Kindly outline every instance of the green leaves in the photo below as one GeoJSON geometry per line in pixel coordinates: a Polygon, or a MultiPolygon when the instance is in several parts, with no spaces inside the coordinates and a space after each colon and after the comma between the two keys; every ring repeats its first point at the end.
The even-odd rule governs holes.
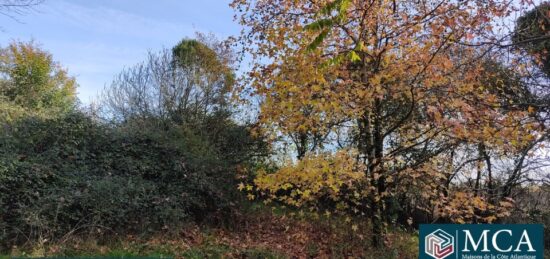
{"type": "Polygon", "coordinates": [[[360,56],[354,51],[353,50],[349,52],[349,57],[352,62],[358,62],[362,60],[360,56]]]}
{"type": "Polygon", "coordinates": [[[251,158],[258,149],[245,126],[236,125],[228,118],[229,114],[202,118],[202,123],[184,126],[166,125],[158,127],[158,121],[153,118],[121,124],[105,125],[78,112],[54,118],[23,118],[0,129],[0,208],[11,208],[3,211],[0,220],[0,240],[7,242],[33,241],[37,238],[55,239],[71,231],[75,225],[101,225],[120,233],[162,231],[179,228],[195,216],[203,219],[212,213],[223,213],[229,210],[229,203],[236,193],[234,173],[238,165],[244,171],[251,158]],[[42,233],[46,236],[39,237],[34,233],[42,233]]]}
{"type": "Polygon", "coordinates": [[[329,32],[329,29],[325,29],[308,45],[307,49],[310,51],[312,51],[318,48],[318,47],[324,40],[327,36],[329,32]]]}
{"type": "Polygon", "coordinates": [[[72,108],[76,101],[76,86],[75,78],[69,76],[67,71],[59,66],[53,59],[51,54],[41,49],[32,42],[28,43],[20,42],[13,42],[8,47],[0,49],[0,58],[3,62],[0,65],[0,83],[0,96],[12,103],[25,109],[28,109],[34,112],[61,113],[66,112],[72,108]]]}
{"type": "Polygon", "coordinates": [[[334,23],[333,19],[321,19],[309,24],[304,27],[307,30],[314,31],[318,31],[325,30],[333,25],[334,23]]]}
{"type": "Polygon", "coordinates": [[[340,15],[345,12],[348,8],[350,3],[351,3],[351,0],[336,0],[332,2],[331,2],[321,9],[320,14],[325,15],[331,15],[333,11],[337,10],[339,15],[340,15]]]}
{"type": "Polygon", "coordinates": [[[351,0],[337,0],[328,4],[320,10],[319,14],[326,16],[332,16],[333,11],[338,11],[337,15],[329,18],[323,18],[306,25],[303,29],[310,31],[321,31],[321,33],[316,36],[312,43],[307,46],[309,51],[316,49],[325,39],[331,30],[332,27],[339,22],[342,22],[345,18],[345,14],[350,4],[351,0]]]}

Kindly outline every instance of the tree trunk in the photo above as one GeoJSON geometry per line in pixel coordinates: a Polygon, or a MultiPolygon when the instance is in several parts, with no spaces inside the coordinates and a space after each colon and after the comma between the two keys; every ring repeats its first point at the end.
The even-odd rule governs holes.
{"type": "Polygon", "coordinates": [[[384,205],[385,205],[388,198],[384,196],[386,192],[386,176],[384,171],[383,154],[383,141],[381,125],[382,122],[380,118],[381,109],[379,100],[375,100],[375,112],[372,117],[373,123],[373,131],[372,135],[373,139],[373,149],[372,172],[378,177],[373,177],[377,193],[374,200],[376,204],[374,212],[375,212],[375,216],[373,219],[373,246],[382,247],[385,234],[385,223],[389,216],[384,205]]]}
{"type": "Polygon", "coordinates": [[[308,135],[305,133],[298,133],[298,139],[296,142],[297,154],[297,158],[298,160],[302,160],[306,154],[308,149],[308,135]]]}
{"type": "Polygon", "coordinates": [[[476,162],[477,164],[477,175],[474,187],[474,192],[475,196],[479,196],[481,187],[480,186],[481,177],[482,171],[482,166],[480,160],[481,162],[482,156],[482,144],[479,144],[478,147],[478,161],[476,162]]]}
{"type": "MultiPolygon", "coordinates": [[[[383,140],[381,132],[381,122],[376,112],[365,111],[364,115],[358,120],[358,125],[360,137],[360,141],[359,146],[362,154],[367,157],[367,165],[365,173],[371,180],[370,211],[368,214],[370,218],[372,226],[372,247],[382,247],[385,233],[385,227],[384,223],[386,217],[384,207],[384,197],[381,196],[386,190],[385,179],[383,169],[383,140]]],[[[375,106],[379,106],[377,101],[375,106]]]]}
{"type": "Polygon", "coordinates": [[[492,166],[491,159],[483,142],[480,145],[480,152],[485,162],[487,173],[487,178],[488,176],[487,183],[487,187],[488,191],[489,201],[494,204],[496,201],[495,197],[493,180],[492,173],[492,166]]]}

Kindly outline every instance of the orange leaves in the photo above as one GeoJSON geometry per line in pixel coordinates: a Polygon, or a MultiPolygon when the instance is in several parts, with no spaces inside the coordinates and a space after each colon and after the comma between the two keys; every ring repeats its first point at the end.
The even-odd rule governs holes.
{"type": "Polygon", "coordinates": [[[448,218],[454,222],[462,224],[469,223],[493,223],[498,219],[509,215],[509,211],[513,205],[513,200],[509,199],[500,202],[496,205],[492,204],[483,197],[477,196],[473,192],[454,191],[452,195],[440,203],[437,202],[439,216],[448,218]]]}
{"type": "Polygon", "coordinates": [[[432,116],[435,121],[439,123],[442,119],[442,115],[438,107],[434,106],[428,106],[427,109],[427,113],[432,116]]]}
{"type": "Polygon", "coordinates": [[[364,1],[349,1],[342,10],[326,7],[338,1],[309,1],[280,0],[275,5],[266,0],[251,1],[235,0],[253,8],[243,14],[246,27],[243,40],[255,58],[250,84],[261,100],[260,123],[276,136],[286,135],[297,143],[295,136],[321,133],[332,137],[342,133],[351,141],[344,145],[328,137],[321,140],[331,151],[331,155],[315,150],[293,165],[287,165],[274,174],[260,174],[255,181],[255,190],[269,199],[296,206],[316,208],[319,200],[330,200],[335,210],[362,211],[352,204],[369,199],[383,207],[381,200],[404,196],[414,201],[441,201],[441,213],[458,222],[484,221],[492,222],[500,217],[499,209],[506,206],[497,206],[463,189],[444,198],[449,179],[453,179],[455,160],[445,155],[459,149],[482,143],[494,154],[509,152],[525,145],[534,134],[536,126],[527,116],[535,111],[532,107],[525,111],[506,111],[507,97],[500,93],[510,84],[495,67],[480,61],[488,49],[465,46],[493,33],[485,21],[507,14],[508,6],[492,1],[471,0],[461,1],[376,1],[365,12],[364,1]],[[349,148],[360,148],[360,154],[350,155],[349,148]]]}
{"type": "Polygon", "coordinates": [[[323,133],[332,130],[327,126],[343,120],[354,120],[361,116],[365,109],[373,109],[375,100],[392,103],[407,103],[414,97],[415,102],[438,108],[430,111],[436,126],[448,127],[450,118],[456,125],[455,130],[468,127],[473,118],[479,117],[471,111],[482,107],[483,96],[475,91],[473,78],[479,73],[477,66],[470,66],[467,61],[476,59],[476,52],[459,45],[449,37],[453,35],[464,35],[468,38],[473,38],[488,29],[477,22],[479,18],[502,12],[502,8],[481,9],[478,0],[470,0],[460,4],[449,2],[431,2],[424,4],[408,1],[401,2],[383,1],[371,6],[367,16],[362,14],[363,7],[360,1],[348,1],[340,6],[336,1],[322,1],[309,4],[303,1],[281,0],[276,6],[266,1],[248,2],[240,0],[233,3],[233,7],[245,8],[249,11],[242,14],[245,25],[250,28],[243,36],[244,44],[253,45],[256,49],[251,51],[255,57],[262,57],[262,61],[255,62],[254,71],[251,75],[255,92],[264,100],[261,106],[262,122],[274,126],[273,130],[289,133],[294,131],[309,132],[319,128],[323,133]],[[326,31],[323,37],[319,38],[319,31],[326,31]],[[316,47],[311,48],[312,41],[316,47]]]}

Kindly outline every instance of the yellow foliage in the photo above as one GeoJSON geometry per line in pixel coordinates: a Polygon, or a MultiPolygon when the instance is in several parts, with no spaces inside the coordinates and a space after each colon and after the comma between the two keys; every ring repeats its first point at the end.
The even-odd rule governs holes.
{"type": "Polygon", "coordinates": [[[494,223],[498,218],[502,218],[509,215],[509,211],[513,205],[513,200],[503,201],[499,202],[497,206],[490,203],[486,198],[479,196],[472,192],[454,191],[456,192],[451,193],[449,197],[443,198],[442,201],[434,201],[438,207],[438,212],[440,217],[447,218],[454,222],[462,224],[467,223],[494,223]]]}
{"type": "Polygon", "coordinates": [[[356,164],[355,157],[356,151],[342,150],[334,154],[326,153],[315,155],[309,155],[295,164],[286,166],[274,173],[268,173],[261,171],[254,181],[257,191],[273,200],[285,203],[294,206],[305,206],[317,208],[320,200],[327,199],[338,204],[336,207],[343,210],[348,208],[349,204],[337,202],[344,200],[348,201],[352,200],[357,201],[361,196],[357,193],[361,192],[360,187],[364,185],[366,178],[363,169],[356,164]]]}

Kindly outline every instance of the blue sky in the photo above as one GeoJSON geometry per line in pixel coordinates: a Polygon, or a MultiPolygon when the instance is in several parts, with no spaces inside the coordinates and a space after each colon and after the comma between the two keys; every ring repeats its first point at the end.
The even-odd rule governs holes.
{"type": "Polygon", "coordinates": [[[233,19],[233,11],[229,6],[229,0],[67,0],[47,0],[26,15],[18,17],[19,22],[7,17],[0,16],[0,46],[6,46],[12,39],[25,41],[34,40],[47,50],[52,53],[55,59],[68,69],[70,74],[76,77],[79,84],[78,95],[83,103],[89,103],[113,77],[125,67],[130,66],[143,60],[148,50],[159,50],[164,47],[171,47],[184,37],[192,37],[196,31],[213,33],[222,38],[239,33],[240,27],[233,19]]]}

